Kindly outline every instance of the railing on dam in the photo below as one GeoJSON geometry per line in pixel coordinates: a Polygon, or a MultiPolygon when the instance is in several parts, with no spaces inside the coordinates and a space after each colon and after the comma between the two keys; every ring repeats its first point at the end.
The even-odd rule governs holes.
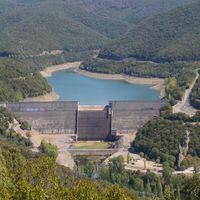
{"type": "Polygon", "coordinates": [[[73,156],[108,156],[113,154],[117,152],[119,150],[117,149],[91,149],[93,150],[87,149],[68,149],[60,151],[63,153],[64,152],[68,152],[73,156]]]}

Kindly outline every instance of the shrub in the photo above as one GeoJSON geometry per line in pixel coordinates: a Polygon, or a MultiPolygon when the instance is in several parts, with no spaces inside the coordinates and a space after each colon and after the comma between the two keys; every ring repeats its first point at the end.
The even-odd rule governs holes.
{"type": "Polygon", "coordinates": [[[23,130],[31,130],[31,126],[28,124],[29,123],[25,121],[21,123],[20,128],[23,130]]]}
{"type": "Polygon", "coordinates": [[[58,155],[58,149],[56,145],[51,144],[44,141],[42,141],[40,146],[39,148],[41,152],[49,156],[54,157],[56,158],[58,155]]]}

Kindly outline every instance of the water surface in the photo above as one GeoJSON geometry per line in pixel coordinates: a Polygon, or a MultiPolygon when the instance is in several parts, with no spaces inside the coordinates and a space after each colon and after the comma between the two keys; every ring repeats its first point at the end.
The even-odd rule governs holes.
{"type": "Polygon", "coordinates": [[[85,105],[96,105],[94,104],[106,105],[111,100],[159,100],[159,92],[147,86],[131,84],[124,81],[110,80],[103,80],[87,77],[71,71],[66,70],[64,71],[60,71],[55,73],[50,77],[48,79],[49,84],[54,88],[55,92],[59,94],[60,98],[59,100],[72,101],[79,101],[80,104],[85,105]]]}

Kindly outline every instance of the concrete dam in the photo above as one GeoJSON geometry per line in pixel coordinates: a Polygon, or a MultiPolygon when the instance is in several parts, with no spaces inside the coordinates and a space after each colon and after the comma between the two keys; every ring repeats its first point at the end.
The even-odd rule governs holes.
{"type": "Polygon", "coordinates": [[[27,102],[11,103],[7,103],[4,105],[20,119],[20,120],[27,121],[31,126],[42,134],[70,134],[75,136],[79,140],[108,140],[117,134],[132,133],[151,119],[155,116],[159,115],[159,110],[164,103],[160,100],[158,101],[147,102],[121,101],[110,101],[109,104],[104,107],[102,106],[80,106],[77,101],[73,101],[41,102],[27,102]]]}

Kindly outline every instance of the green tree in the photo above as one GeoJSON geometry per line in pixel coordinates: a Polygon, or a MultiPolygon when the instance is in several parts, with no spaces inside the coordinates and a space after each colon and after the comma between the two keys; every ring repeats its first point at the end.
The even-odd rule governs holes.
{"type": "Polygon", "coordinates": [[[163,189],[162,184],[160,179],[159,177],[157,184],[157,192],[158,198],[159,196],[162,200],[163,196],[163,189]]]}
{"type": "Polygon", "coordinates": [[[31,198],[33,194],[33,187],[26,179],[22,179],[18,181],[15,189],[14,197],[16,200],[25,199],[33,199],[31,198]]]}
{"type": "MultiPolygon", "coordinates": [[[[127,197],[126,197],[124,193],[122,191],[117,185],[113,185],[110,189],[108,189],[105,195],[105,200],[130,200],[132,199],[127,197]]],[[[136,200],[138,198],[136,197],[133,199],[131,200],[136,200]]]]}
{"type": "Polygon", "coordinates": [[[87,176],[91,178],[93,175],[95,171],[95,166],[94,162],[90,161],[88,161],[84,168],[84,172],[87,176]]]}
{"type": "Polygon", "coordinates": [[[151,185],[150,184],[149,180],[148,180],[145,186],[145,192],[148,194],[152,193],[151,185]]]}
{"type": "Polygon", "coordinates": [[[176,188],[176,194],[177,200],[181,200],[180,187],[178,185],[176,188]]]}
{"type": "Polygon", "coordinates": [[[196,174],[192,177],[187,179],[185,183],[184,187],[182,191],[185,195],[186,200],[199,200],[200,194],[200,175],[198,174],[196,174]]]}
{"type": "Polygon", "coordinates": [[[173,188],[172,188],[168,185],[165,186],[164,196],[165,200],[176,200],[176,197],[175,197],[173,188]]]}
{"type": "Polygon", "coordinates": [[[107,167],[103,167],[100,171],[100,175],[101,179],[109,181],[111,181],[110,176],[109,168],[107,167]]]}
{"type": "Polygon", "coordinates": [[[24,97],[23,96],[23,95],[20,90],[17,90],[15,93],[15,97],[14,95],[15,101],[22,101],[24,97]]]}
{"type": "Polygon", "coordinates": [[[85,199],[90,200],[101,200],[102,194],[100,195],[98,194],[97,189],[97,185],[95,183],[88,180],[82,180],[80,181],[75,183],[75,184],[71,192],[72,194],[72,199],[75,200],[81,200],[85,199]]]}
{"type": "Polygon", "coordinates": [[[44,141],[42,141],[40,147],[39,148],[41,152],[47,154],[48,156],[55,157],[55,159],[58,155],[58,150],[57,146],[54,145],[46,142],[44,141]]]}
{"type": "Polygon", "coordinates": [[[144,190],[144,183],[142,179],[138,177],[137,176],[134,180],[134,190],[143,192],[144,190]]]}
{"type": "Polygon", "coordinates": [[[27,121],[22,121],[24,122],[21,122],[20,128],[23,130],[31,130],[31,126],[29,125],[27,121]]]}
{"type": "Polygon", "coordinates": [[[122,156],[118,156],[118,157],[113,158],[109,160],[109,168],[111,173],[123,173],[125,168],[124,167],[124,158],[122,156]]]}
{"type": "Polygon", "coordinates": [[[166,184],[170,184],[171,183],[171,179],[173,170],[169,165],[170,164],[166,162],[164,163],[163,164],[163,176],[165,183],[166,184]]]}

